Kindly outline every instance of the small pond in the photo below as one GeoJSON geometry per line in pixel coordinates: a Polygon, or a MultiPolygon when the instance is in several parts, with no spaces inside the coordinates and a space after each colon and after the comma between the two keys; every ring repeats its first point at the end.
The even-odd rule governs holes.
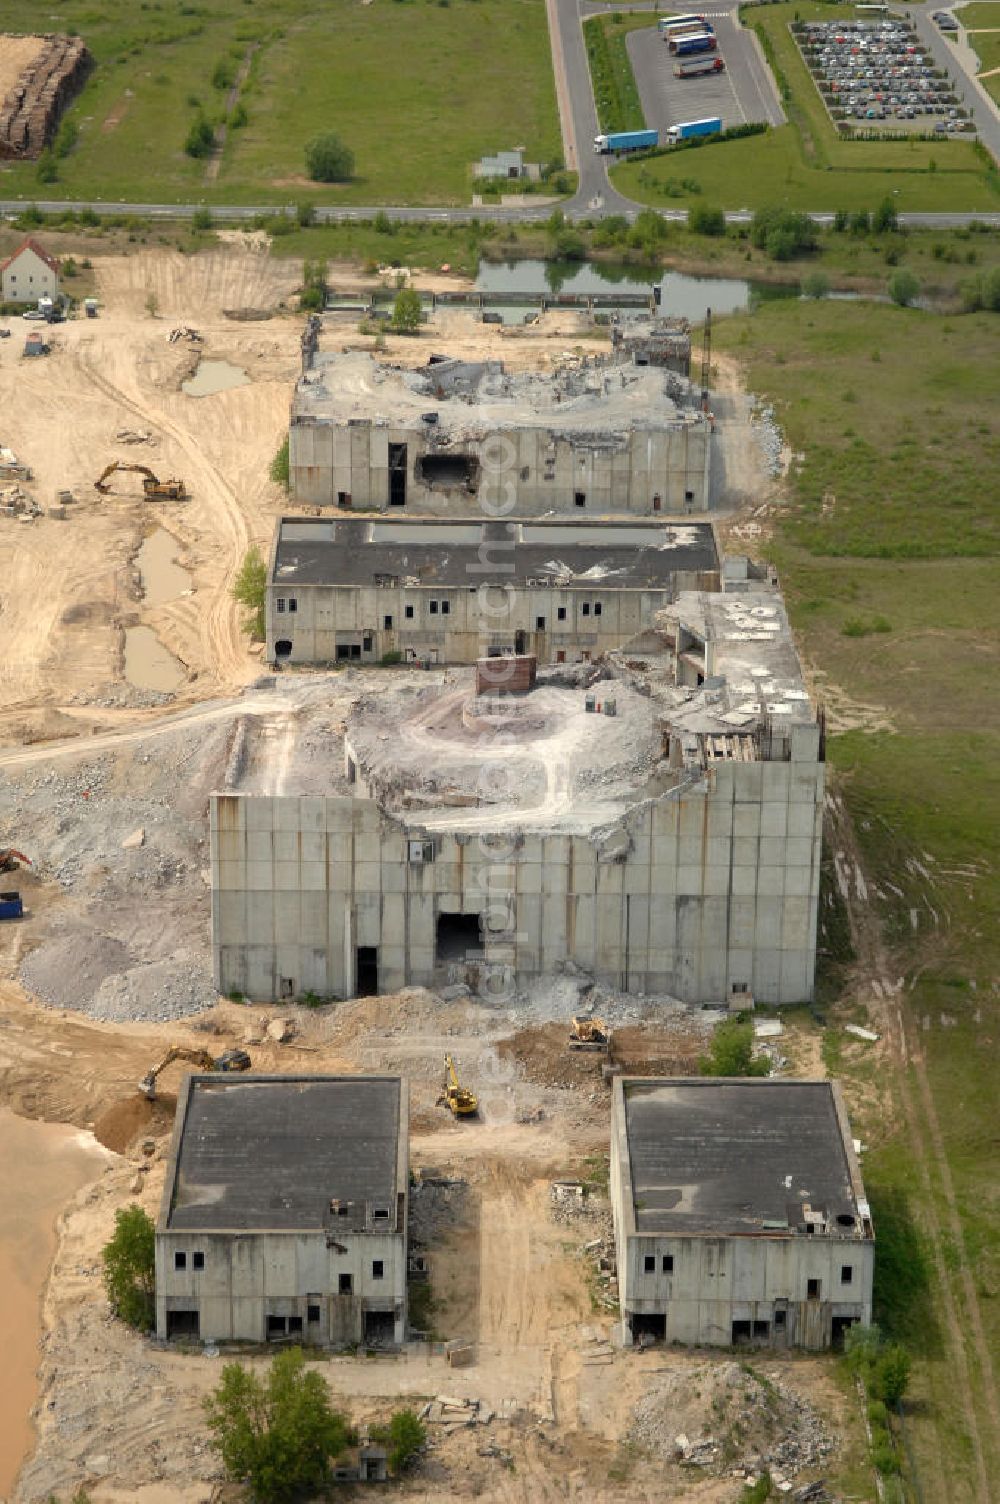
{"type": "Polygon", "coordinates": [[[182,383],[182,389],[186,395],[193,397],[202,397],[243,386],[250,383],[250,379],[245,370],[226,361],[202,359],[192,377],[182,383]]]}
{"type": "Polygon", "coordinates": [[[179,687],[186,677],[183,665],[166,649],[152,629],[144,624],[127,629],[125,633],[125,654],[124,675],[127,681],[136,688],[168,693],[179,687]]]}
{"type": "Polygon", "coordinates": [[[171,534],[164,529],[158,528],[145,539],[136,556],[136,565],[139,570],[144,603],[151,606],[159,605],[176,598],[189,588],[190,580],[188,572],[174,561],[179,546],[171,534]]]}

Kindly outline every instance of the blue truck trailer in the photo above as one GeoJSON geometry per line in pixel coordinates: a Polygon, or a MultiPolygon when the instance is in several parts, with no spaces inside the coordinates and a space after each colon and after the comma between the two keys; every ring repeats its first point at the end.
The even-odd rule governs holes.
{"type": "Polygon", "coordinates": [[[597,135],[594,140],[594,152],[601,154],[636,151],[658,146],[658,131],[654,129],[638,130],[597,135]]]}
{"type": "Polygon", "coordinates": [[[23,918],[23,903],[19,892],[13,891],[0,893],[0,920],[23,918]]]}
{"type": "Polygon", "coordinates": [[[678,123],[670,127],[667,133],[668,144],[675,144],[681,141],[698,137],[703,137],[719,134],[722,129],[722,122],[721,117],[708,117],[700,120],[678,123]]]}

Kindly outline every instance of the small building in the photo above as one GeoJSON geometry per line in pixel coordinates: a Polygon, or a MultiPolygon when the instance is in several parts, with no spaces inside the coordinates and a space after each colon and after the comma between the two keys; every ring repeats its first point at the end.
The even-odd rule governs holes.
{"type": "Polygon", "coordinates": [[[711,524],[702,521],[671,524],[658,519],[484,521],[482,516],[467,515],[450,520],[403,517],[282,517],[277,523],[269,562],[266,609],[266,653],[269,662],[377,664],[390,653],[412,663],[469,664],[490,656],[529,655],[543,664],[589,661],[629,640],[684,591],[719,588],[719,558],[711,524]]]}
{"type": "Polygon", "coordinates": [[[156,1330],[158,1336],[259,1342],[287,1339],[320,1345],[395,1345],[404,1341],[406,1322],[408,1143],[407,1085],[397,1076],[186,1076],[179,1098],[156,1237],[156,1330]]]}
{"type": "Polygon", "coordinates": [[[38,241],[29,236],[0,266],[0,296],[4,302],[34,304],[43,296],[55,300],[59,295],[59,262],[47,253],[38,241]]]}
{"type": "Polygon", "coordinates": [[[511,181],[524,180],[538,181],[541,176],[541,164],[524,162],[524,148],[519,147],[508,151],[502,151],[492,156],[484,156],[473,167],[474,177],[481,179],[493,179],[500,178],[511,181]]]}
{"type": "Polygon", "coordinates": [[[728,1346],[744,1342],[763,1346],[820,1349],[841,1345],[846,1328],[871,1321],[874,1231],[840,1089],[836,1082],[721,1078],[649,1079],[618,1077],[613,1088],[610,1188],[616,1241],[619,1298],[625,1336],[691,1344],[728,1346]]]}

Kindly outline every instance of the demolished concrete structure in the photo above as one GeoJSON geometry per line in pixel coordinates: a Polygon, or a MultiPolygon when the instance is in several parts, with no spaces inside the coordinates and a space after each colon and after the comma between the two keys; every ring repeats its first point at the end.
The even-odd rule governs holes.
{"type": "Polygon", "coordinates": [[[704,522],[670,524],[630,519],[612,523],[564,518],[533,522],[489,522],[473,516],[446,521],[402,517],[387,519],[283,517],[277,522],[268,569],[266,635],[268,661],[317,664],[349,661],[376,664],[392,653],[407,662],[467,664],[492,655],[530,653],[544,663],[589,661],[630,639],[682,590],[719,588],[719,563],[712,527],[704,522]]]}
{"type": "Polygon", "coordinates": [[[821,1349],[840,1345],[849,1326],[871,1322],[874,1231],[840,1088],[833,1082],[745,1079],[619,1079],[613,1085],[610,1190],[615,1231],[620,1306],[626,1338],[724,1346],[740,1344],[821,1349]]]}
{"type": "Polygon", "coordinates": [[[408,1092],[399,1076],[186,1076],[180,1093],[156,1237],[156,1330],[158,1336],[260,1342],[290,1338],[316,1345],[397,1345],[404,1340],[406,1319],[408,1151],[408,1092]]]}
{"type": "Polygon", "coordinates": [[[618,318],[612,324],[612,346],[616,353],[631,360],[634,365],[662,367],[686,378],[690,376],[691,358],[691,336],[689,323],[686,319],[656,316],[647,318],[632,317],[624,319],[618,318]]]}
{"type": "Polygon", "coordinates": [[[290,429],[290,489],[298,504],[381,510],[406,507],[436,516],[470,512],[472,497],[489,517],[525,516],[573,511],[595,514],[683,514],[705,511],[709,503],[710,423],[703,413],[686,404],[676,377],[606,357],[573,357],[549,373],[508,373],[499,361],[467,362],[436,356],[416,371],[389,365],[363,353],[323,353],[314,340],[293,398],[290,429]]]}
{"type": "Polygon", "coordinates": [[[594,668],[539,668],[534,690],[476,694],[476,669],[380,678],[377,695],[360,695],[346,728],[328,735],[322,774],[301,778],[293,744],[285,748],[280,786],[246,780],[211,800],[215,985],[261,999],[395,990],[407,984],[467,983],[485,994],[508,992],[570,964],[614,988],[716,1003],[753,997],[771,1003],[802,1002],[812,997],[817,927],[825,753],[822,723],[808,701],[780,595],[760,587],[733,595],[685,592],[648,628],[594,668]]]}

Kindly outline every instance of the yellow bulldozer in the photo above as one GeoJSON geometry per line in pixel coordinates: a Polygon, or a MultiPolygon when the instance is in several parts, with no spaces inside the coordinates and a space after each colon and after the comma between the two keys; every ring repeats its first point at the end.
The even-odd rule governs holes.
{"type": "Polygon", "coordinates": [[[147,499],[156,500],[183,501],[187,499],[188,494],[184,481],[176,479],[160,480],[148,466],[116,460],[108,465],[94,484],[95,489],[102,495],[108,494],[111,488],[107,482],[109,477],[117,471],[142,474],[144,495],[147,499]]]}
{"type": "Polygon", "coordinates": [[[207,1051],[192,1047],[172,1046],[161,1060],[149,1070],[138,1084],[138,1091],[149,1100],[155,1100],[158,1076],[174,1061],[180,1060],[193,1065],[201,1071],[227,1073],[251,1070],[251,1057],[244,1051],[237,1049],[229,1049],[216,1058],[207,1051]]]}
{"type": "Polygon", "coordinates": [[[574,1015],[568,1041],[569,1049],[606,1052],[609,1048],[610,1040],[610,1032],[602,1020],[597,1018],[586,1019],[574,1015]]]}
{"type": "Polygon", "coordinates": [[[443,1094],[438,1100],[440,1105],[446,1105],[455,1117],[472,1117],[478,1112],[478,1098],[472,1090],[460,1084],[452,1057],[448,1053],[445,1057],[445,1082],[443,1094]]]}

